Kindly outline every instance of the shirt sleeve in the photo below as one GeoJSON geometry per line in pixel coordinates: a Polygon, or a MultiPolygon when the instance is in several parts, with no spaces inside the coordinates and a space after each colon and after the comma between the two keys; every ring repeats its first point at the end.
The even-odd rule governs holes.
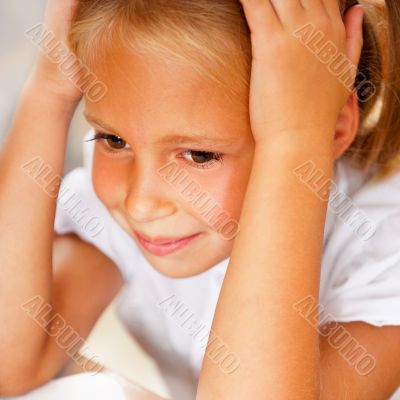
{"type": "Polygon", "coordinates": [[[328,286],[322,305],[322,313],[319,318],[324,322],[335,321],[347,322],[354,321],[362,321],[376,326],[393,325],[400,325],[400,210],[396,210],[387,216],[378,224],[374,235],[366,241],[355,240],[344,243],[341,249],[335,249],[338,253],[336,264],[332,269],[328,286]]]}

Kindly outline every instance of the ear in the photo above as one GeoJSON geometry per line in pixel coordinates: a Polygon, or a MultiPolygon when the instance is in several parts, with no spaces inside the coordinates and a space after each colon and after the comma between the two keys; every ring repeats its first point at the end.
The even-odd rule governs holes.
{"type": "Polygon", "coordinates": [[[360,115],[357,95],[354,91],[348,98],[346,103],[340,113],[335,130],[334,145],[334,160],[338,159],[350,146],[354,140],[357,132],[358,131],[360,115]]]}

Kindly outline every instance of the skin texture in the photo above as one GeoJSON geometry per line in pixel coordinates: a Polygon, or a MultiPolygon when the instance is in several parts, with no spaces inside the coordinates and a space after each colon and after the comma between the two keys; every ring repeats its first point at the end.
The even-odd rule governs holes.
{"type": "MultiPolygon", "coordinates": [[[[275,1],[249,0],[243,3],[252,31],[255,58],[249,110],[227,103],[217,88],[200,79],[191,71],[153,59],[140,59],[120,53],[117,45],[110,63],[99,66],[96,74],[109,84],[107,99],[96,105],[87,103],[87,111],[106,122],[130,144],[132,150],[113,158],[97,143],[93,176],[96,192],[122,227],[138,229],[149,235],[185,235],[200,231],[205,233],[195,248],[161,260],[145,255],[156,269],[168,276],[188,277],[206,270],[227,255],[231,257],[212,328],[241,359],[240,367],[233,375],[226,375],[205,356],[197,397],[203,399],[386,399],[399,383],[400,331],[396,326],[379,328],[360,322],[341,324],[377,358],[377,366],[367,378],[359,376],[318,333],[292,312],[292,304],[310,294],[317,298],[322,234],[326,208],[292,174],[292,169],[310,158],[330,177],[333,161],[341,155],[353,140],[358,126],[358,107],[354,96],[349,97],[314,59],[288,39],[291,25],[311,21],[323,30],[356,61],[358,52],[357,11],[346,15],[346,36],[340,26],[334,0],[275,1]],[[185,167],[234,217],[239,218],[242,229],[233,244],[222,241],[172,188],[156,177],[157,168],[173,158],[182,166],[176,146],[155,146],[156,139],[166,134],[166,127],[171,131],[191,131],[203,128],[234,140],[232,146],[224,145],[220,151],[227,154],[223,164],[214,163],[210,169],[197,169],[185,163],[185,167]],[[299,130],[284,124],[285,120],[302,122],[299,130]],[[276,80],[265,81],[265,70],[274,71],[276,80]],[[276,118],[265,126],[266,110],[276,118]],[[265,25],[275,30],[266,32],[265,25]],[[282,63],[270,65],[269,60],[282,63]],[[322,86],[309,83],[324,82],[322,86]]],[[[1,331],[0,396],[17,395],[40,385],[52,378],[65,362],[65,355],[32,319],[21,315],[20,305],[37,294],[53,307],[53,315],[58,312],[85,338],[99,315],[121,287],[122,279],[116,266],[94,247],[71,235],[56,236],[53,231],[55,204],[30,178],[20,172],[20,165],[38,155],[52,166],[54,174],[62,174],[68,126],[81,94],[43,55],[38,61],[25,87],[8,140],[1,154],[0,205],[1,325],[8,328],[1,331]]],[[[75,0],[49,0],[45,22],[64,42],[75,0]]],[[[183,147],[195,148],[197,141],[183,147]]],[[[215,150],[201,145],[200,150],[215,150]]]]}
{"type": "MultiPolygon", "coordinates": [[[[109,89],[107,95],[95,103],[85,98],[85,116],[96,131],[119,137],[123,144],[119,150],[110,140],[101,139],[96,142],[92,176],[94,187],[98,196],[116,220],[137,243],[150,264],[161,273],[171,277],[189,277],[205,271],[230,255],[233,243],[207,224],[207,218],[172,186],[158,174],[157,170],[173,160],[195,181],[234,219],[238,221],[252,165],[255,147],[247,109],[240,101],[229,102],[223,90],[191,69],[160,58],[132,54],[119,45],[114,47],[104,60],[96,65],[94,72],[109,89]],[[156,256],[148,252],[132,233],[132,229],[153,237],[161,236],[182,237],[202,231],[202,236],[185,248],[167,256],[156,256]],[[223,162],[213,160],[203,164],[197,154],[189,153],[188,150],[223,153],[223,162]],[[188,140],[184,143],[157,144],[174,133],[187,135],[188,140]],[[204,144],[195,136],[195,132],[202,132],[205,138],[210,138],[211,144],[204,144]],[[218,144],[215,139],[217,135],[223,142],[218,144]],[[157,110],[157,118],[151,110],[157,110]]],[[[334,152],[336,158],[347,148],[355,134],[359,116],[355,96],[350,96],[337,121],[334,152]]]]}
{"type": "MultiPolygon", "coordinates": [[[[188,277],[206,270],[228,255],[232,257],[219,302],[213,327],[241,358],[241,368],[231,376],[225,375],[205,357],[199,387],[198,398],[297,398],[339,398],[351,386],[353,399],[370,392],[379,395],[394,390],[396,375],[390,375],[384,389],[373,380],[362,379],[333,352],[329,344],[304,322],[290,313],[290,304],[311,293],[317,294],[319,278],[320,244],[326,207],[294,179],[291,170],[306,160],[313,159],[330,177],[333,161],[342,155],[354,139],[358,127],[359,111],[355,94],[349,94],[298,42],[291,42],[285,65],[265,65],[266,61],[281,59],[267,50],[266,56],[257,49],[257,42],[266,43],[261,32],[253,30],[254,61],[250,107],[250,119],[241,105],[228,103],[219,89],[198,77],[191,71],[149,56],[142,58],[115,47],[112,54],[96,68],[96,73],[110,88],[108,95],[98,103],[86,102],[86,113],[97,131],[120,136],[129,148],[111,156],[105,141],[97,143],[93,168],[93,180],[96,192],[111,213],[128,233],[133,228],[152,236],[163,235],[180,236],[199,231],[207,232],[206,236],[190,247],[169,257],[156,257],[144,252],[145,256],[158,271],[168,276],[188,277]],[[234,218],[240,218],[243,231],[235,241],[236,250],[207,227],[201,217],[154,172],[184,149],[154,144],[170,132],[190,132],[206,127],[234,141],[236,147],[203,147],[195,140],[185,148],[207,151],[221,151],[226,154],[223,165],[216,163],[209,169],[199,170],[181,164],[181,159],[175,158],[234,218]],[[308,94],[315,76],[309,73],[321,73],[321,84],[318,88],[328,100],[320,105],[321,93],[308,94]],[[299,80],[292,72],[293,59],[303,61],[298,65],[310,74],[299,80]],[[265,74],[256,73],[267,69],[276,71],[279,78],[275,85],[264,81],[265,74]],[[267,231],[254,229],[262,219],[270,223],[262,224],[267,231]],[[302,237],[302,252],[292,252],[302,237]],[[245,193],[249,203],[240,217],[245,193]],[[296,87],[297,91],[281,91],[278,87],[296,87]],[[292,345],[292,332],[296,332],[297,342],[292,345]],[[282,125],[282,121],[297,122],[291,126],[282,125]],[[262,109],[272,110],[273,120],[262,109]],[[298,207],[306,210],[299,219],[298,207]],[[342,381],[341,385],[330,385],[332,381],[342,381]],[[286,244],[282,247],[279,238],[285,238],[286,244]],[[286,297],[282,303],[282,293],[291,293],[286,297]],[[150,110],[158,110],[156,119],[150,110]],[[293,225],[300,227],[293,235],[293,225]],[[239,312],[232,318],[232,308],[239,312]],[[266,211],[260,204],[269,205],[266,211]]],[[[357,62],[361,43],[356,33],[357,12],[348,24],[347,35],[329,27],[333,39],[357,62]]],[[[353,335],[369,341],[377,340],[381,337],[397,339],[398,329],[372,327],[366,324],[344,324],[353,335]]],[[[392,365],[396,359],[388,357],[383,349],[378,355],[384,365],[392,365]]],[[[248,14],[263,15],[248,7],[248,14]]],[[[380,368],[373,372],[380,377],[380,368]]]]}
{"type": "Polygon", "coordinates": [[[150,264],[163,274],[173,277],[187,277],[203,272],[230,255],[233,240],[227,240],[214,228],[208,225],[206,217],[172,186],[158,174],[157,170],[171,161],[175,161],[180,169],[184,169],[217,203],[235,219],[239,219],[242,200],[244,195],[253,157],[254,145],[246,108],[238,102],[230,103],[222,90],[206,79],[199,76],[191,69],[148,56],[141,58],[117,47],[94,72],[110,88],[109,92],[101,101],[94,103],[87,100],[85,113],[96,130],[121,137],[126,143],[122,150],[114,150],[107,140],[102,139],[96,143],[93,170],[93,185],[98,196],[121,226],[131,235],[133,229],[151,237],[163,236],[184,237],[202,231],[202,236],[185,248],[166,256],[156,256],[148,252],[134,237],[150,264]],[[207,158],[208,162],[204,163],[197,153],[189,153],[188,150],[224,153],[222,162],[207,158]],[[185,134],[188,138],[187,142],[180,144],[175,141],[165,144],[157,143],[173,134],[185,134]],[[212,142],[206,145],[194,136],[196,132],[201,133],[212,142]],[[217,135],[223,142],[217,144],[215,139],[217,135]]]}
{"type": "MultiPolygon", "coordinates": [[[[342,145],[351,138],[351,128],[338,135],[334,125],[344,117],[340,112],[349,94],[327,71],[325,65],[305,50],[303,45],[293,38],[293,31],[310,22],[316,27],[357,65],[361,48],[361,9],[355,6],[346,14],[343,24],[336,0],[271,1],[259,0],[243,0],[242,3],[251,29],[253,50],[252,85],[250,92],[250,113],[252,130],[256,143],[255,155],[240,220],[242,228],[235,241],[213,322],[212,328],[241,360],[240,368],[228,375],[208,357],[204,359],[196,399],[244,398],[265,399],[331,399],[335,398],[366,399],[387,398],[399,382],[399,369],[398,365],[387,375],[376,369],[372,380],[356,374],[335,355],[326,341],[320,338],[317,328],[295,313],[292,305],[308,296],[318,299],[324,222],[326,215],[326,204],[297,180],[292,171],[307,160],[311,160],[322,170],[325,179],[331,179],[333,163],[338,149],[338,137],[342,145]],[[274,79],[272,84],[265,78],[267,70],[274,70],[274,79]],[[385,390],[376,382],[379,375],[385,378],[385,390]],[[267,119],[272,108],[273,121],[267,119]],[[264,174],[267,169],[273,170],[274,174],[264,174]]],[[[387,335],[398,342],[400,335],[400,328],[375,329],[366,324],[346,323],[352,335],[369,343],[376,342],[387,335]]],[[[383,365],[394,366],[394,360],[375,347],[383,365]]]]}

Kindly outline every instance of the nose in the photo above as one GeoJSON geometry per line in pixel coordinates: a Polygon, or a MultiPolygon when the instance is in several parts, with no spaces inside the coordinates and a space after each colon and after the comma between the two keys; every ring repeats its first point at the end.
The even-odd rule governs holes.
{"type": "Polygon", "coordinates": [[[143,223],[167,217],[175,213],[177,209],[174,200],[168,196],[168,188],[166,188],[161,178],[154,168],[154,172],[150,171],[146,172],[137,173],[132,177],[125,199],[125,207],[127,212],[132,220],[138,223],[143,223]]]}

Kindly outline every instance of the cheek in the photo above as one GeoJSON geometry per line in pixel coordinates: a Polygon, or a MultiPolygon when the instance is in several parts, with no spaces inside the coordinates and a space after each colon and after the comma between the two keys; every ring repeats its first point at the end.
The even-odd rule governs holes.
{"type": "Polygon", "coordinates": [[[220,203],[224,210],[228,212],[232,218],[238,221],[240,216],[243,201],[247,185],[248,177],[243,170],[236,170],[221,186],[220,203]]]}
{"type": "Polygon", "coordinates": [[[248,150],[245,155],[232,164],[232,166],[229,172],[220,184],[219,192],[221,206],[229,213],[231,217],[238,221],[240,217],[242,206],[246,191],[248,182],[250,176],[252,164],[252,152],[248,150]]]}
{"type": "Polygon", "coordinates": [[[95,150],[93,161],[93,165],[92,178],[94,189],[97,195],[107,208],[114,208],[121,204],[121,199],[123,202],[124,194],[124,190],[126,179],[124,169],[119,166],[119,163],[103,155],[99,152],[95,150]]]}
{"type": "Polygon", "coordinates": [[[210,193],[213,199],[223,210],[229,214],[232,219],[239,220],[241,209],[247,185],[250,169],[243,165],[240,167],[233,167],[228,169],[224,169],[224,174],[217,174],[213,177],[209,177],[205,180],[198,182],[202,185],[202,189],[210,193]]]}

